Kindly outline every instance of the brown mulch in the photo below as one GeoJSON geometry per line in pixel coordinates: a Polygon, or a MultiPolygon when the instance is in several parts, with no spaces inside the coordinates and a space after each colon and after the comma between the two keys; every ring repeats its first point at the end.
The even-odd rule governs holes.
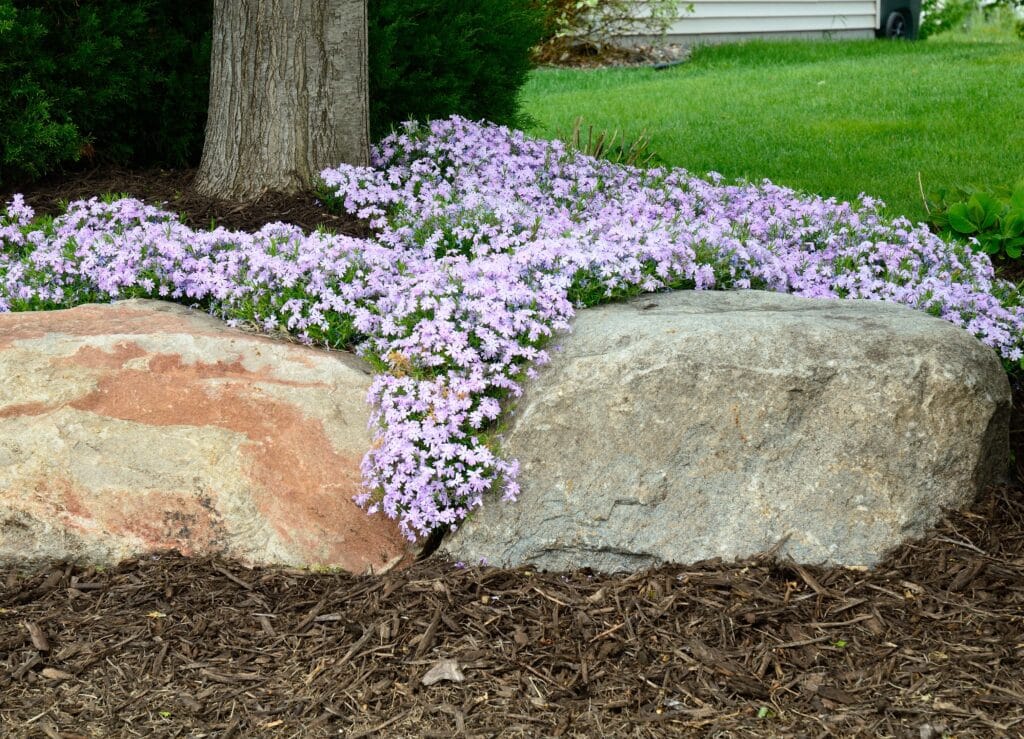
{"type": "MultiPolygon", "coordinates": [[[[970,511],[950,514],[925,539],[905,545],[874,570],[801,566],[768,554],[741,562],[712,561],[616,576],[457,566],[437,554],[408,569],[371,577],[276,568],[249,569],[230,561],[162,556],[130,562],[106,571],[67,565],[26,575],[0,571],[0,737],[169,736],[173,737],[459,736],[504,737],[817,736],[979,737],[1024,735],[1024,485],[992,486],[970,511]]],[[[308,198],[269,198],[250,208],[205,201],[189,191],[192,173],[95,170],[23,189],[36,207],[104,192],[128,192],[185,212],[195,225],[218,223],[251,230],[270,220],[289,220],[314,229],[326,214],[308,198]]],[[[1019,479],[1024,479],[1024,389],[1016,387],[1011,434],[1019,479]]]]}
{"type": "Polygon", "coordinates": [[[1019,489],[996,486],[969,512],[949,515],[928,539],[905,546],[874,571],[804,567],[767,556],[736,563],[712,561],[690,566],[667,566],[627,576],[458,567],[440,556],[377,578],[286,569],[247,569],[230,562],[165,556],[129,563],[107,572],[68,566],[22,578],[10,573],[0,591],[0,730],[3,736],[634,736],[1019,736],[1024,730],[1024,500],[1019,489]],[[456,679],[425,685],[432,670],[456,679]]]}
{"type": "Polygon", "coordinates": [[[38,214],[56,215],[64,211],[62,203],[108,194],[125,194],[183,215],[186,223],[194,228],[210,228],[212,223],[236,230],[256,231],[267,223],[281,221],[297,225],[309,233],[320,227],[334,232],[363,237],[368,233],[367,225],[356,218],[331,214],[309,193],[294,195],[267,193],[252,204],[213,199],[197,194],[192,187],[195,169],[169,170],[135,170],[112,166],[102,166],[57,174],[36,182],[19,185],[5,185],[0,191],[0,200],[6,202],[12,194],[21,192],[38,214]]]}
{"type": "Polygon", "coordinates": [[[620,46],[612,44],[597,44],[589,42],[574,42],[563,39],[557,39],[535,49],[533,55],[534,61],[537,65],[570,68],[593,69],[612,67],[645,67],[666,68],[685,63],[691,55],[692,47],[676,44],[665,44],[620,46]]]}
{"type": "Polygon", "coordinates": [[[996,275],[1001,278],[1005,279],[1018,285],[1024,284],[1024,258],[1014,260],[1006,257],[997,257],[993,259],[993,263],[996,269],[996,275]]]}

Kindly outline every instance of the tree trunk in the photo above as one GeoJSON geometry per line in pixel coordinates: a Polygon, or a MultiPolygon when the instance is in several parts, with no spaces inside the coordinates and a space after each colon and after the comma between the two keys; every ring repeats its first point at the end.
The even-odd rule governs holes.
{"type": "Polygon", "coordinates": [[[368,120],[366,0],[214,0],[214,8],[209,110],[202,161],[194,183],[197,191],[205,195],[238,200],[254,200],[267,191],[296,192],[309,189],[315,176],[324,168],[344,162],[359,165],[367,164],[369,143],[368,120]]]}

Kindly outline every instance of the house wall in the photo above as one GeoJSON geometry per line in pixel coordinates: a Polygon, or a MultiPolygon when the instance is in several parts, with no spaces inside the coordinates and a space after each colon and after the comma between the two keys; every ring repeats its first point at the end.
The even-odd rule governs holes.
{"type": "MultiPolygon", "coordinates": [[[[873,36],[877,23],[877,0],[788,0],[784,2],[769,2],[762,0],[698,0],[693,3],[693,12],[685,12],[686,3],[680,3],[680,15],[668,33],[668,42],[673,43],[723,41],[757,37],[817,37],[850,38],[873,36]]],[[[639,33],[621,38],[624,43],[643,43],[652,39],[639,33]]],[[[638,2],[638,16],[644,16],[644,2],[638,2]]]]}

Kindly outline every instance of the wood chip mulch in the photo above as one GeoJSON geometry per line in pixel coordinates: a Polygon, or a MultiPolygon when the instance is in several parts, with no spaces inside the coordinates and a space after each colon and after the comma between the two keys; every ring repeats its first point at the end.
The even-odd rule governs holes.
{"type": "Polygon", "coordinates": [[[198,229],[209,229],[212,224],[236,230],[255,231],[270,222],[281,221],[297,225],[309,232],[322,228],[338,233],[362,237],[370,234],[367,224],[354,218],[328,212],[311,193],[295,195],[269,192],[250,204],[214,199],[197,194],[192,187],[196,169],[141,170],[105,165],[54,174],[37,182],[3,185],[0,189],[0,200],[5,204],[14,193],[21,193],[38,214],[58,215],[63,212],[65,202],[110,194],[129,195],[182,215],[186,224],[198,229]]]}
{"type": "Polygon", "coordinates": [[[0,736],[149,736],[587,736],[1018,736],[1024,733],[1024,500],[1020,487],[996,486],[969,512],[949,515],[927,539],[905,546],[875,570],[805,567],[767,555],[735,563],[713,561],[616,576],[465,567],[436,556],[405,570],[375,577],[281,569],[248,569],[227,561],[160,556],[101,571],[68,565],[26,576],[8,572],[0,591],[0,736]]]}
{"type": "Polygon", "coordinates": [[[564,39],[556,39],[535,49],[533,57],[535,63],[542,66],[583,69],[602,69],[612,67],[651,67],[657,69],[671,68],[685,63],[691,57],[692,47],[687,45],[661,43],[649,45],[636,45],[622,46],[611,44],[596,44],[588,42],[575,42],[564,39]]]}

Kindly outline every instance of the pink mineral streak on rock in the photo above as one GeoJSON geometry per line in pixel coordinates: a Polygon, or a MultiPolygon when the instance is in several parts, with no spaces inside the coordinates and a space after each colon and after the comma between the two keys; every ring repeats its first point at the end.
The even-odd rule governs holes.
{"type": "MultiPolygon", "coordinates": [[[[204,464],[202,434],[211,430],[232,439],[243,464],[247,506],[253,507],[276,537],[276,543],[305,564],[338,567],[357,573],[379,568],[407,554],[408,547],[395,522],[380,515],[369,516],[351,500],[361,486],[360,458],[369,444],[365,398],[368,377],[340,355],[280,342],[228,328],[205,315],[146,301],[41,313],[0,315],[0,352],[26,352],[50,374],[78,378],[50,401],[26,400],[0,406],[0,445],[4,423],[42,418],[72,409],[95,417],[152,428],[196,429],[196,459],[180,458],[180,467],[204,464]],[[208,362],[182,352],[196,353],[189,337],[216,338],[220,358],[208,362]],[[332,402],[339,392],[348,393],[342,403],[332,402]],[[49,339],[44,349],[34,340],[49,339]]],[[[144,551],[175,549],[186,555],[232,554],[230,513],[217,496],[197,490],[161,489],[159,479],[149,491],[79,489],[70,475],[54,475],[51,469],[47,479],[34,480],[35,515],[56,512],[61,523],[79,535],[133,538],[144,551]]],[[[0,489],[0,506],[11,505],[18,491],[0,489]]],[[[132,455],[161,455],[162,449],[132,449],[132,455]]],[[[26,442],[23,454],[43,454],[26,442]]]]}

